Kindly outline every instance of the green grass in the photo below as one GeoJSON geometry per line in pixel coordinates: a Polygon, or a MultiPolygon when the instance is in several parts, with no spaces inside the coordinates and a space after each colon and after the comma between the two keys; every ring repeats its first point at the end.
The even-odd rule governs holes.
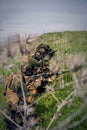
{"type": "MultiPolygon", "coordinates": [[[[57,61],[61,66],[61,70],[65,69],[66,67],[66,62],[67,56],[71,55],[69,54],[75,55],[81,53],[83,53],[84,54],[86,59],[87,59],[87,33],[86,31],[80,32],[81,31],[72,32],[66,31],[68,32],[61,32],[51,33],[43,34],[41,37],[40,41],[37,41],[40,42],[43,40],[44,40],[44,44],[48,44],[49,45],[55,50],[57,50],[56,54],[53,60],[53,61],[57,61]]],[[[40,100],[36,105],[36,109],[37,111],[44,120],[45,121],[41,124],[46,128],[47,127],[54,114],[56,111],[57,107],[55,99],[53,101],[53,97],[49,95],[47,97],[40,100]]],[[[81,100],[77,97],[75,97],[73,101],[73,106],[72,106],[68,108],[66,106],[62,109],[60,113],[61,113],[59,117],[56,121],[54,121],[51,127],[52,128],[56,125],[57,125],[59,121],[66,119],[69,115],[77,110],[81,104],[81,100]]],[[[62,102],[74,88],[74,86],[72,85],[70,85],[61,90],[59,84],[58,79],[57,79],[52,83],[52,87],[53,85],[56,91],[57,90],[55,93],[55,95],[60,102],[62,102]]],[[[72,81],[72,77],[70,73],[67,73],[62,77],[64,81],[64,85],[65,84],[72,81]]],[[[79,126],[79,130],[81,128],[87,128],[85,123],[81,123],[83,124],[79,126]]],[[[74,128],[77,129],[78,129],[78,127],[74,128]]],[[[83,111],[83,115],[85,114],[83,111]]],[[[77,115],[77,119],[79,119],[78,117],[77,115]]],[[[86,63],[87,65],[87,62],[86,63]]],[[[61,78],[60,79],[61,81],[61,78]]]]}
{"type": "MultiPolygon", "coordinates": [[[[3,84],[1,85],[0,86],[0,108],[3,109],[4,109],[5,101],[3,96],[3,92],[4,84],[3,84]]],[[[3,115],[2,116],[0,112],[0,130],[6,130],[6,124],[4,120],[4,116],[3,115]]]]}
{"type": "MultiPolygon", "coordinates": [[[[71,123],[73,123],[77,121],[83,119],[81,118],[85,116],[83,115],[87,115],[87,107],[80,113],[82,114],[80,114],[71,121],[71,123]]],[[[78,130],[76,129],[82,130],[86,130],[87,128],[87,120],[85,119],[82,123],[74,128],[71,129],[74,130],[78,130]]],[[[70,129],[69,128],[69,130],[70,130],[70,129]]]]}
{"type": "MultiPolygon", "coordinates": [[[[56,54],[55,55],[52,60],[57,62],[60,67],[60,70],[63,70],[67,68],[66,63],[67,56],[71,55],[69,54],[75,55],[81,53],[82,53],[85,55],[86,59],[86,65],[87,63],[87,32],[85,31],[79,31],[73,32],[68,31],[64,32],[59,32],[47,33],[40,36],[40,38],[33,42],[30,46],[35,49],[38,44],[43,43],[51,46],[52,49],[57,50],[56,54]]],[[[46,129],[53,116],[57,109],[58,104],[57,102],[51,94],[47,94],[47,96],[46,97],[42,97],[47,93],[45,92],[42,94],[37,96],[36,99],[37,101],[40,97],[41,98],[35,105],[36,110],[37,112],[43,120],[43,121],[40,125],[46,129]]],[[[65,84],[69,82],[72,82],[72,78],[71,73],[68,73],[58,78],[51,84],[54,88],[55,89],[55,93],[54,94],[59,101],[60,103],[73,91],[74,87],[75,86],[71,85],[67,86],[62,89],[61,90],[59,81],[63,79],[64,83],[65,84]]],[[[80,107],[81,103],[82,103],[80,99],[77,96],[73,98],[73,100],[72,104],[68,107],[67,105],[62,108],[57,119],[53,122],[50,128],[52,128],[56,126],[59,122],[66,119],[70,114],[74,112],[80,107]]],[[[8,64],[15,64],[14,68],[10,71],[15,72],[19,71],[20,65],[19,61],[17,61],[13,59],[9,59],[8,64]]],[[[73,129],[71,130],[86,130],[87,128],[87,121],[84,121],[80,126],[76,127],[73,129]]],[[[8,77],[11,72],[7,71],[3,68],[0,68],[0,75],[2,75],[6,78],[8,77]]],[[[4,89],[4,85],[3,84],[0,88],[0,98],[3,100],[0,100],[0,105],[3,106],[4,106],[4,99],[2,95],[3,89],[4,89]]],[[[84,110],[83,113],[78,116],[73,120],[71,122],[78,120],[87,113],[87,110],[84,110]]],[[[0,120],[1,130],[5,130],[5,124],[1,123],[3,122],[3,115],[2,118],[0,120]]]]}

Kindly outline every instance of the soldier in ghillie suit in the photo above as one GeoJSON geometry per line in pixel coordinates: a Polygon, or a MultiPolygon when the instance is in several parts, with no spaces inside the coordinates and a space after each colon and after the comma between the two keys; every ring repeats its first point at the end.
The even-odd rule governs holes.
{"type": "MultiPolygon", "coordinates": [[[[23,125],[23,120],[21,116],[20,112],[18,112],[18,107],[22,107],[24,103],[23,90],[25,95],[27,105],[30,104],[32,104],[35,100],[35,96],[38,94],[43,92],[46,88],[45,88],[47,84],[49,84],[50,81],[53,81],[51,79],[54,74],[50,72],[49,65],[49,60],[54,56],[55,52],[55,51],[51,49],[48,45],[40,44],[37,48],[35,52],[33,54],[32,52],[28,54],[29,55],[23,57],[21,64],[21,71],[17,73],[10,75],[6,83],[4,93],[6,100],[6,104],[8,112],[7,112],[9,117],[10,116],[15,122],[21,126],[23,125]]],[[[24,114],[23,109],[21,109],[21,113],[24,114]]],[[[30,115],[27,115],[27,120],[29,119],[30,115]]]]}

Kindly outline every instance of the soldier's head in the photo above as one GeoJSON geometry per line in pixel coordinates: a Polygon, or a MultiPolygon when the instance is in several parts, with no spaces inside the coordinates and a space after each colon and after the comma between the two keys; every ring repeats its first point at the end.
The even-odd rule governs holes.
{"type": "Polygon", "coordinates": [[[27,76],[27,74],[30,75],[34,74],[33,71],[34,73],[36,69],[35,68],[39,67],[37,66],[45,65],[46,61],[48,64],[48,61],[52,58],[50,57],[54,57],[53,56],[55,52],[55,51],[50,48],[50,46],[44,44],[40,44],[36,49],[36,51],[34,52],[30,51],[32,52],[30,53],[26,56],[23,57],[21,64],[21,72],[25,73],[27,76]]]}
{"type": "Polygon", "coordinates": [[[49,57],[48,60],[52,57],[53,57],[53,56],[55,52],[55,51],[51,49],[49,45],[41,44],[37,47],[34,57],[36,58],[34,59],[41,60],[47,56],[49,57]]]}

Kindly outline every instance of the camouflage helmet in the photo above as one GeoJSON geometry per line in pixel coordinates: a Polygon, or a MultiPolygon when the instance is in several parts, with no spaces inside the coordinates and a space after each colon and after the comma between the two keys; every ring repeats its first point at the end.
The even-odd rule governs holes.
{"type": "Polygon", "coordinates": [[[50,59],[53,55],[54,55],[55,51],[51,49],[49,45],[41,44],[37,47],[35,55],[35,59],[41,59],[48,55],[50,59]]]}

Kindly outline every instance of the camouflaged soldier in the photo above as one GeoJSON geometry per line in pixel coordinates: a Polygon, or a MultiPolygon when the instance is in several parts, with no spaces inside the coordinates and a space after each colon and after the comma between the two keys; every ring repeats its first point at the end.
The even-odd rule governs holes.
{"type": "MultiPolygon", "coordinates": [[[[10,110],[11,112],[15,111],[16,112],[17,110],[17,106],[22,105],[23,105],[24,101],[21,86],[21,80],[23,86],[26,98],[27,105],[28,104],[33,103],[35,99],[35,96],[40,93],[44,91],[45,90],[45,86],[51,81],[52,81],[53,74],[50,72],[49,67],[49,61],[53,56],[55,52],[47,45],[41,44],[37,47],[36,52],[31,53],[26,56],[23,57],[21,64],[21,72],[15,73],[10,76],[9,77],[6,83],[5,88],[4,94],[6,98],[6,102],[8,111],[10,110]]],[[[23,123],[22,122],[20,117],[19,120],[16,120],[17,115],[14,116],[16,122],[19,124],[23,123]]]]}
{"type": "Polygon", "coordinates": [[[52,80],[50,80],[53,75],[53,74],[50,73],[49,66],[49,61],[54,54],[54,51],[47,45],[41,44],[37,47],[36,52],[32,52],[28,55],[23,57],[21,64],[21,72],[13,74],[8,78],[5,88],[5,92],[4,93],[6,96],[6,101],[8,105],[6,105],[11,107],[11,109],[17,109],[16,108],[16,105],[20,102],[18,101],[22,101],[22,94],[20,81],[23,80],[23,83],[25,91],[27,96],[26,95],[27,99],[26,97],[28,103],[30,103],[34,101],[34,95],[36,95],[40,91],[41,93],[41,89],[43,90],[45,89],[43,89],[46,84],[52,80]],[[12,107],[14,106],[15,106],[14,108],[12,107]],[[37,55],[38,53],[38,57],[37,55]],[[15,101],[14,99],[15,97],[15,101]],[[12,106],[11,105],[12,102],[12,106]]]}

